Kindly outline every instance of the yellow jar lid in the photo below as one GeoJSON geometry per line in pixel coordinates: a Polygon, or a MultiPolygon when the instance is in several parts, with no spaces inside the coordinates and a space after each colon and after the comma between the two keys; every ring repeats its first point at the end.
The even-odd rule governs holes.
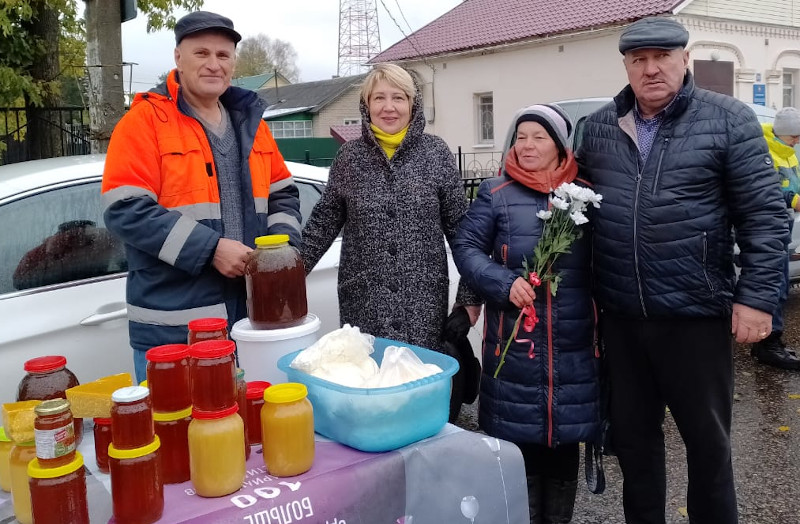
{"type": "Polygon", "coordinates": [[[114,447],[113,444],[109,444],[108,451],[108,456],[115,459],[130,459],[142,457],[156,451],[160,446],[160,440],[157,434],[149,445],[132,449],[123,449],[121,450],[114,447]]]}
{"type": "Polygon", "coordinates": [[[269,386],[264,392],[264,401],[272,403],[288,403],[300,400],[307,396],[307,388],[304,384],[298,383],[286,383],[269,386]]]}
{"type": "Polygon", "coordinates": [[[289,235],[285,234],[278,234],[274,235],[269,235],[257,237],[255,239],[255,246],[277,246],[289,242],[289,235]]]}
{"type": "Polygon", "coordinates": [[[80,453],[76,451],[75,454],[75,458],[69,463],[65,465],[53,468],[49,467],[42,467],[39,463],[38,459],[35,458],[28,463],[27,470],[28,476],[32,478],[45,479],[50,479],[67,475],[83,467],[84,463],[84,459],[80,453]]]}
{"type": "Polygon", "coordinates": [[[0,442],[9,442],[11,441],[6,434],[5,431],[4,427],[0,426],[0,442]]]}
{"type": "Polygon", "coordinates": [[[153,412],[153,417],[154,421],[163,422],[167,422],[184,419],[184,418],[191,417],[192,413],[192,406],[182,410],[170,412],[153,412]]]}

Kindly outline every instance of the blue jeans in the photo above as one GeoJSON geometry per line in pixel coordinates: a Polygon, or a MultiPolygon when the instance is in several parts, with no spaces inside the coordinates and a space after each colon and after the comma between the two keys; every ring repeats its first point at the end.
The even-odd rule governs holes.
{"type": "Polygon", "coordinates": [[[136,385],[147,379],[146,375],[147,361],[145,356],[147,351],[140,351],[133,349],[133,357],[135,372],[136,375],[134,384],[136,385]]]}
{"type": "Polygon", "coordinates": [[[793,217],[789,217],[788,222],[788,226],[789,232],[785,241],[785,246],[787,249],[784,262],[784,277],[782,280],[778,305],[773,315],[772,324],[772,331],[782,333],[784,329],[783,314],[784,305],[788,298],[789,282],[789,259],[788,246],[791,241],[793,225],[794,223],[793,217]]]}

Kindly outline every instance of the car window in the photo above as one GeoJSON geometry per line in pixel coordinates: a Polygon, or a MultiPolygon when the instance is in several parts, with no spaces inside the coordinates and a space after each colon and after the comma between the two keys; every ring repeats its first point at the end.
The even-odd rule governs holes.
{"type": "Polygon", "coordinates": [[[300,201],[300,209],[302,220],[301,225],[305,226],[313,208],[321,197],[321,193],[324,188],[323,184],[296,180],[296,184],[298,188],[300,201]]]}
{"type": "Polygon", "coordinates": [[[4,231],[0,238],[0,294],[50,285],[67,283],[104,275],[128,271],[122,243],[111,235],[104,226],[100,201],[100,181],[51,189],[9,202],[0,206],[0,221],[4,226],[4,231]]]}
{"type": "Polygon", "coordinates": [[[573,150],[577,152],[582,144],[583,138],[583,134],[585,126],[586,116],[580,118],[575,126],[573,137],[574,145],[573,150]]]}

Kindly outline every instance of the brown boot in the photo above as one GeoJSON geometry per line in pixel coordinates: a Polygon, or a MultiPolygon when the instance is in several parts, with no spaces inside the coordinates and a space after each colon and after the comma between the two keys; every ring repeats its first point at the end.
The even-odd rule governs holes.
{"type": "Polygon", "coordinates": [[[577,480],[567,481],[548,478],[544,480],[543,499],[542,524],[568,524],[572,519],[577,489],[577,480]]]}

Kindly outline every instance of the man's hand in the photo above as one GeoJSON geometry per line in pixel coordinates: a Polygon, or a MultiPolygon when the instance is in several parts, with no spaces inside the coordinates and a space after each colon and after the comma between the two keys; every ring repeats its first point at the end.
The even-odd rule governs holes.
{"type": "Polygon", "coordinates": [[[214,267],[223,275],[230,278],[238,277],[243,275],[248,256],[252,249],[240,242],[230,239],[224,238],[220,238],[217,245],[212,262],[214,267]]]}
{"type": "Polygon", "coordinates": [[[509,299],[516,307],[520,308],[532,304],[535,297],[535,293],[531,285],[522,277],[518,277],[513,283],[509,295],[509,299]]]}
{"type": "Polygon", "coordinates": [[[772,316],[768,313],[734,302],[733,306],[731,331],[738,343],[752,343],[760,341],[767,337],[772,332],[772,316]]]}

